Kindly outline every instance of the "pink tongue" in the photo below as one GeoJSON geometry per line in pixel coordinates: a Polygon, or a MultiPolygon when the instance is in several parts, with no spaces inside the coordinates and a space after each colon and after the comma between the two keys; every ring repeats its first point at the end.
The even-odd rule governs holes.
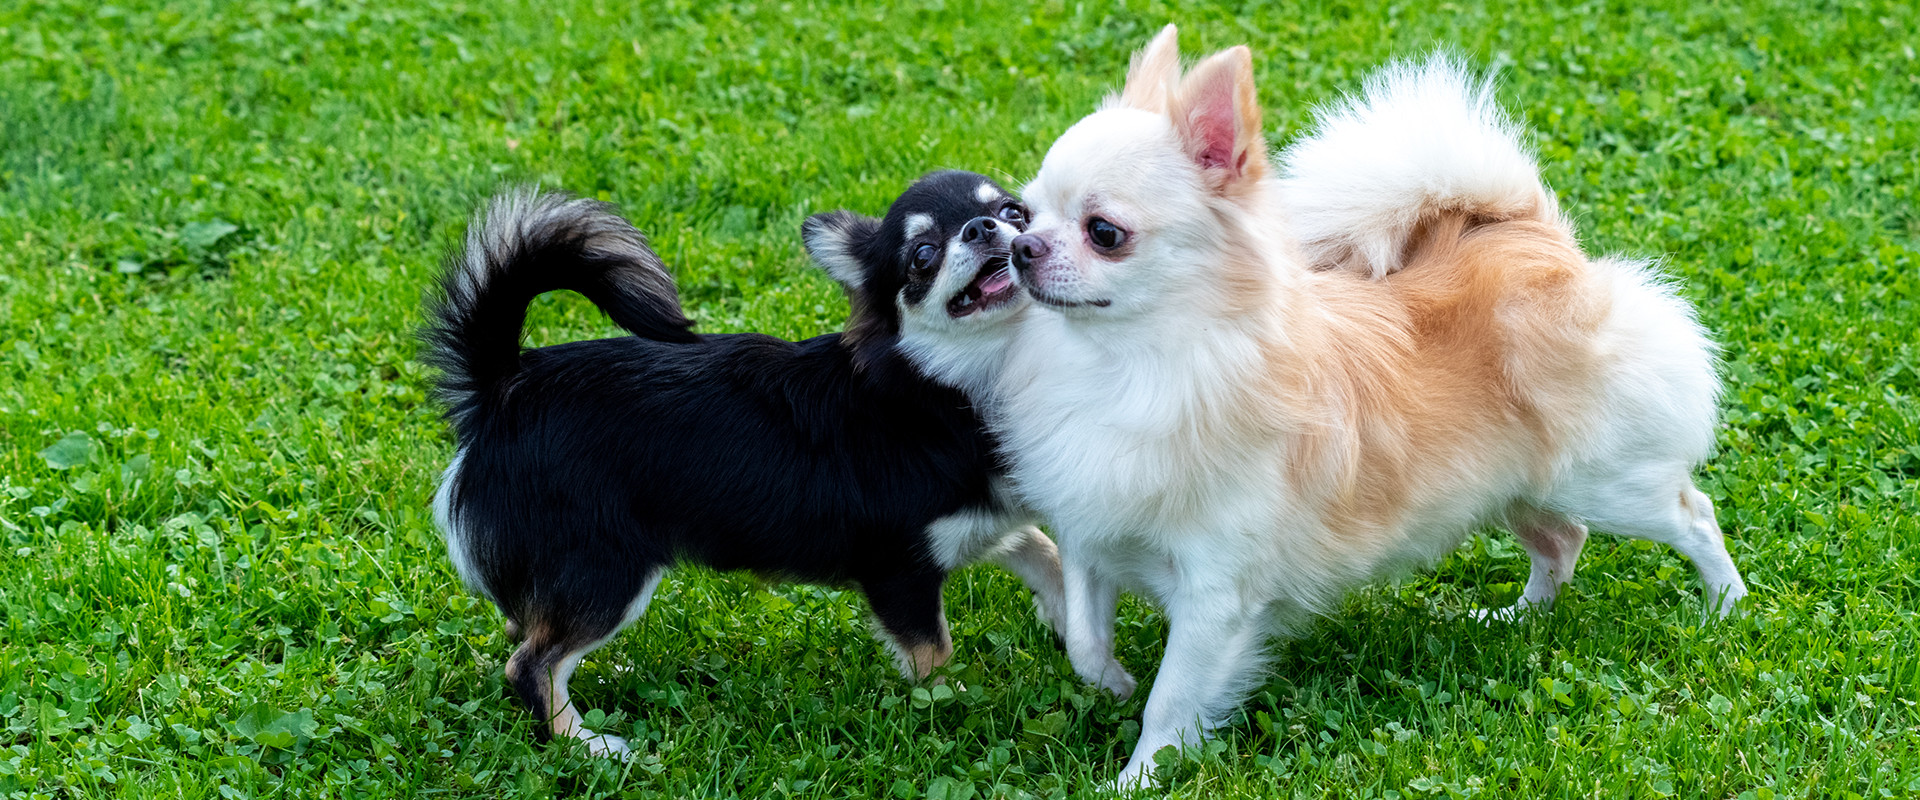
{"type": "Polygon", "coordinates": [[[984,296],[996,293],[1008,287],[1012,282],[1012,277],[1008,269],[1003,268],[990,275],[981,282],[979,289],[984,296]]]}

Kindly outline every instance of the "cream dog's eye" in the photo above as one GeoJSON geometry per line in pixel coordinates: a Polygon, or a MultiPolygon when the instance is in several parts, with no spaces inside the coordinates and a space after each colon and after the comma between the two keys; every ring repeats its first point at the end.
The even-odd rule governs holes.
{"type": "Polygon", "coordinates": [[[1125,241],[1127,235],[1121,229],[1101,217],[1092,217],[1087,223],[1086,230],[1091,241],[1097,246],[1103,249],[1113,249],[1125,241]]]}

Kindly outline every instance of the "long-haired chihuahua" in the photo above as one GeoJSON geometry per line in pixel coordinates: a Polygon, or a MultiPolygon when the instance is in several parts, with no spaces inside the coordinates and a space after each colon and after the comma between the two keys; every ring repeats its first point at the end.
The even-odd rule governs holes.
{"type": "Polygon", "coordinates": [[[582,658],[640,617],[661,578],[676,563],[754,572],[777,579],[857,586],[868,598],[880,634],[909,678],[924,679],[952,653],[940,596],[949,571],[987,559],[1016,572],[1033,590],[1043,619],[1060,620],[1063,592],[1056,548],[1006,490],[994,442],[962,393],[928,380],[898,352],[902,329],[930,323],[951,331],[998,324],[1030,303],[1012,281],[1009,244],[1025,225],[1024,207],[990,180],[970,173],[944,172],[921,179],[896,200],[883,220],[839,212],[809,219],[804,234],[815,257],[847,290],[854,309],[847,332],[793,342],[756,334],[704,335],[691,332],[670,278],[637,230],[602,203],[522,190],[502,194],[478,215],[445,270],[423,335],[459,445],[433,503],[451,560],[467,586],[497,604],[518,647],[505,665],[509,682],[541,722],[538,734],[579,737],[597,754],[625,754],[624,741],[585,728],[566,686],[582,658]],[[582,293],[632,336],[523,349],[520,336],[529,302],[542,292],[564,289],[582,293]]]}

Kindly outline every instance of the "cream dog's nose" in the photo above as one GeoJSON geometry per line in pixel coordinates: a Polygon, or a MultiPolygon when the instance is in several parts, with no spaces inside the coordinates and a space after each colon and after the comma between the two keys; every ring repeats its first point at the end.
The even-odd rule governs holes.
{"type": "Polygon", "coordinates": [[[1037,235],[1031,234],[1022,234],[1014,239],[1012,244],[1013,256],[1013,262],[1016,268],[1022,271],[1029,269],[1031,262],[1044,257],[1049,253],[1050,249],[1045,239],[1037,235]]]}

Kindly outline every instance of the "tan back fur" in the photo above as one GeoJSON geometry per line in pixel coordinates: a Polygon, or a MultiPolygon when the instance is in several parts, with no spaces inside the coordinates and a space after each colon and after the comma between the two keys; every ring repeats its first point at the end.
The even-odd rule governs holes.
{"type": "Polygon", "coordinates": [[[1310,273],[1289,313],[1288,340],[1269,349],[1271,402],[1289,412],[1315,408],[1329,417],[1296,419],[1289,443],[1291,481],[1319,500],[1324,520],[1335,530],[1367,540],[1391,532],[1408,512],[1485,474],[1524,474],[1545,480],[1558,444],[1580,422],[1599,375],[1595,338],[1609,307],[1606,290],[1563,225],[1532,220],[1488,223],[1456,213],[1433,220],[1419,231],[1408,268],[1379,281],[1346,271],[1310,273]]]}

